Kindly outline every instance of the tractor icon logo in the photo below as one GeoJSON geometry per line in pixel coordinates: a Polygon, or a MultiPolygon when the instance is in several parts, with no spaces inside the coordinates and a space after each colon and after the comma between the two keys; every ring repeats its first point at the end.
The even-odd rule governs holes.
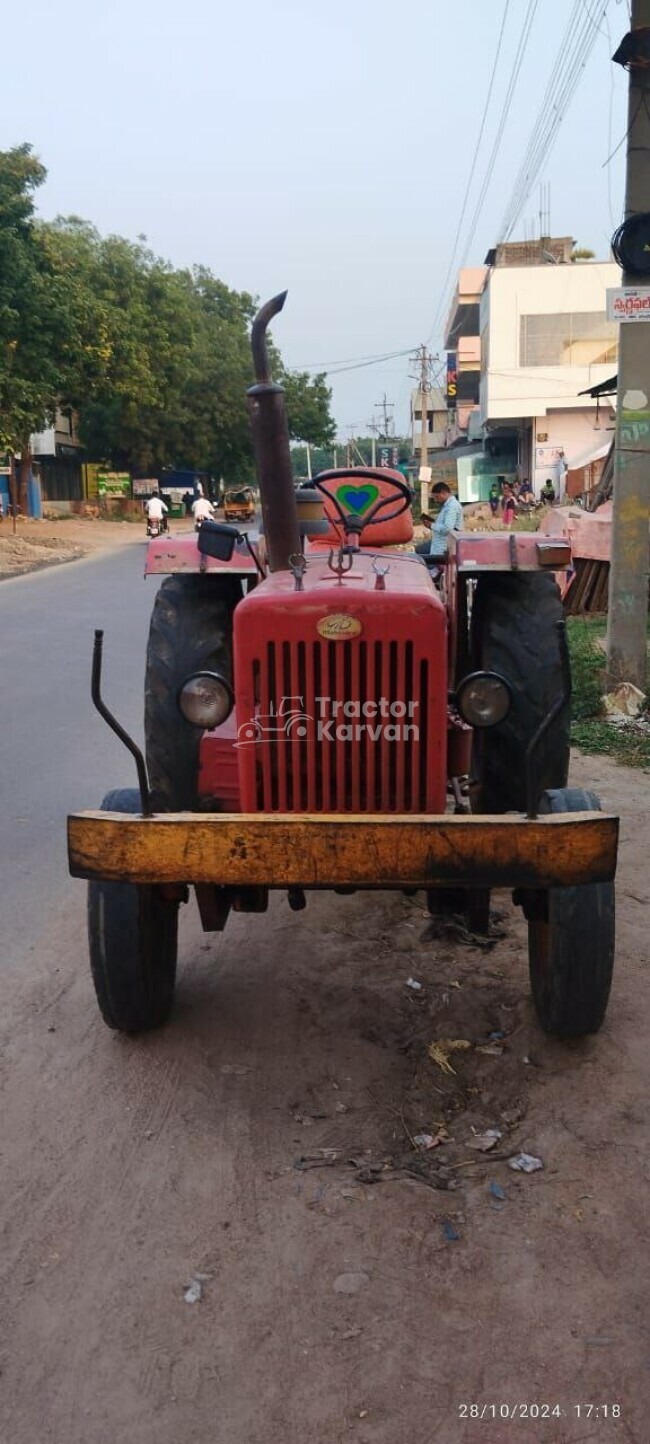
{"type": "Polygon", "coordinates": [[[310,725],[314,722],[312,716],[303,710],[303,698],[299,696],[282,697],[277,710],[272,709],[268,715],[259,714],[254,718],[241,724],[238,729],[236,746],[241,747],[257,743],[264,740],[287,741],[295,738],[303,739],[308,736],[310,725]]]}

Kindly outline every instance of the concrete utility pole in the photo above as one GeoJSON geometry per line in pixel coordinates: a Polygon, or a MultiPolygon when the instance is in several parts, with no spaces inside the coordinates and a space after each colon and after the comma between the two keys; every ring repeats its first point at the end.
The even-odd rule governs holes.
{"type": "MultiPolygon", "coordinates": [[[[650,476],[650,323],[626,322],[620,325],[615,460],[607,648],[606,685],[608,691],[622,682],[630,682],[645,691],[646,674],[649,559],[650,476]]],[[[650,209],[650,69],[632,65],[629,70],[627,153],[625,218],[650,209]]],[[[650,26],[650,0],[631,0],[631,31],[650,26]]],[[[624,285],[648,285],[648,279],[624,275],[624,285]]]]}
{"type": "Polygon", "coordinates": [[[418,349],[417,359],[419,367],[419,383],[421,406],[421,446],[420,469],[420,494],[421,510],[427,512],[429,503],[429,477],[424,475],[428,468],[428,410],[430,367],[430,358],[426,345],[422,344],[418,349]]]}

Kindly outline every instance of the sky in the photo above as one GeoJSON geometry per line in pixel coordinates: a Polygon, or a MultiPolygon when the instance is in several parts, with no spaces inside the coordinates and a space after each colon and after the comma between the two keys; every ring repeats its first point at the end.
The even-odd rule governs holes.
{"type": "MultiPolygon", "coordinates": [[[[34,0],[4,9],[0,148],[30,141],[49,171],[37,201],[41,216],[78,214],[106,233],[146,237],[151,248],[177,265],[205,264],[230,286],[265,298],[288,286],[290,296],[273,332],[288,366],[320,369],[429,344],[434,353],[443,349],[442,326],[434,319],[445,312],[453,284],[443,285],[450,266],[467,248],[467,264],[481,264],[498,230],[574,8],[572,0],[400,0],[239,0],[99,0],[34,0]],[[456,249],[454,240],[480,128],[506,4],[502,43],[463,226],[456,249]],[[511,100],[482,209],[473,216],[506,98],[511,100]],[[529,15],[533,17],[518,75],[513,72],[529,15]]],[[[538,180],[550,183],[551,233],[572,236],[605,258],[613,230],[622,218],[625,146],[604,164],[625,135],[627,76],[610,58],[628,27],[628,0],[578,0],[587,31],[591,14],[599,30],[551,154],[546,157],[538,180]]],[[[339,437],[367,433],[385,393],[399,432],[407,429],[410,362],[408,354],[329,377],[339,437]]],[[[539,233],[537,182],[511,238],[539,233]]]]}

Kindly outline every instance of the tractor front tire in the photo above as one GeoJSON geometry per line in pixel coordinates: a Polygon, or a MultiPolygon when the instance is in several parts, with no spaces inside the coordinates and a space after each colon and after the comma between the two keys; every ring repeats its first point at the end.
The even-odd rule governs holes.
{"type": "MultiPolygon", "coordinates": [[[[497,726],[474,731],[470,795],[474,812],[500,814],[527,810],[525,757],[527,746],[562,690],[564,684],[557,624],[563,617],[561,598],[553,576],[541,573],[510,573],[479,577],[473,604],[471,648],[474,668],[500,673],[511,686],[512,706],[506,718],[497,726]]],[[[570,710],[568,704],[554,721],[542,743],[537,762],[539,791],[567,786],[570,733],[570,710]]]]}
{"type": "Polygon", "coordinates": [[[231,680],[232,613],[242,593],[239,578],[191,575],[170,577],[163,582],[156,596],[150,625],[145,678],[145,747],[153,804],[157,811],[196,810],[199,750],[202,732],[185,719],[178,705],[178,691],[191,674],[206,670],[219,672],[231,680]]]}
{"type": "MultiPolygon", "coordinates": [[[[597,1032],[605,1016],[611,986],[615,948],[615,893],[613,881],[549,889],[542,900],[541,915],[530,917],[528,925],[529,969],[534,1006],[540,1025],[545,1032],[564,1038],[578,1037],[597,1032]]],[[[539,804],[540,815],[600,810],[599,800],[593,793],[580,789],[565,788],[544,793],[539,804]]]]}
{"type": "MultiPolygon", "coordinates": [[[[158,1027],[167,1020],[173,1003],[176,971],[178,902],[166,900],[155,887],[100,880],[90,880],[88,887],[88,933],[91,972],[102,1017],[110,1028],[127,1033],[137,1033],[158,1027]]],[[[136,814],[142,810],[137,790],[121,789],[107,793],[100,810],[136,814]]]]}

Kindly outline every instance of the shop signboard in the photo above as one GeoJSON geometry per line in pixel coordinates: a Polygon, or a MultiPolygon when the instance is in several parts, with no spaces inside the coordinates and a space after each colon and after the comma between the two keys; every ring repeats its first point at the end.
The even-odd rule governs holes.
{"type": "Polygon", "coordinates": [[[129,473],[107,472],[97,472],[97,490],[99,496],[109,498],[114,497],[118,498],[131,497],[131,478],[129,473]]]}
{"type": "Polygon", "coordinates": [[[447,408],[450,410],[455,410],[457,406],[458,392],[457,358],[457,353],[447,353],[446,376],[446,392],[447,408]]]}
{"type": "Polygon", "coordinates": [[[608,320],[621,323],[638,322],[650,322],[650,287],[623,287],[619,288],[608,288],[606,293],[607,299],[607,316],[608,320]]]}

